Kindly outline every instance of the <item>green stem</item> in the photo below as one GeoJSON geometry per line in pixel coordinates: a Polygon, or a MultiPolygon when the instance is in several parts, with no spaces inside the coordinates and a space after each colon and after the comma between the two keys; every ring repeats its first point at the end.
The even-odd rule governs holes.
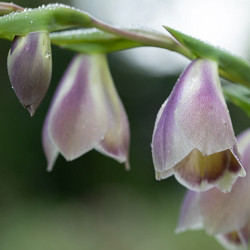
{"type": "Polygon", "coordinates": [[[194,54],[171,38],[166,36],[159,37],[159,39],[156,39],[147,34],[142,35],[141,33],[139,34],[127,30],[123,30],[112,26],[105,23],[92,17],[91,16],[91,20],[93,24],[93,26],[99,29],[129,40],[136,41],[148,46],[163,48],[176,52],[183,55],[191,60],[195,58],[194,54]]]}

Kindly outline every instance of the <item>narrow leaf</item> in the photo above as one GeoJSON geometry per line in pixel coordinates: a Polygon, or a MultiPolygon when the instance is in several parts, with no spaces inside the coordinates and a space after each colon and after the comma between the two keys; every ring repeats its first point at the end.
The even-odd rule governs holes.
{"type": "Polygon", "coordinates": [[[227,100],[228,100],[233,103],[240,108],[245,111],[245,112],[250,118],[250,89],[243,86],[237,85],[231,83],[227,83],[229,84],[223,86],[223,92],[227,100]]]}
{"type": "Polygon", "coordinates": [[[219,68],[220,75],[224,78],[229,80],[233,82],[239,83],[250,87],[250,64],[246,61],[223,50],[208,44],[204,42],[189,36],[173,29],[168,27],[164,26],[179,42],[194,53],[198,57],[209,59],[217,61],[219,68]]]}

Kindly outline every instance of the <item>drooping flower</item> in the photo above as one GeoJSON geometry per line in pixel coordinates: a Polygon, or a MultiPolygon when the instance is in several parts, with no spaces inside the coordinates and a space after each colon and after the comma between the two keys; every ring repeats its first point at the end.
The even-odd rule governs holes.
{"type": "Polygon", "coordinates": [[[250,199],[249,195],[250,185],[250,129],[248,129],[238,137],[238,143],[239,151],[242,156],[241,162],[245,169],[247,174],[245,178],[238,178],[232,188],[230,193],[223,193],[214,188],[204,192],[200,192],[188,191],[185,197],[182,207],[177,232],[181,232],[190,229],[198,229],[205,228],[208,233],[216,236],[219,241],[228,249],[241,249],[246,246],[250,238],[250,199]]]}
{"type": "Polygon", "coordinates": [[[129,143],[129,125],[126,113],[114,86],[105,55],[100,54],[92,55],[80,55],[75,56],[63,77],[55,93],[44,124],[42,136],[43,147],[45,152],[48,164],[48,170],[52,170],[53,165],[59,152],[68,160],[73,160],[92,149],[95,149],[104,154],[113,158],[129,167],[128,159],[129,143]]]}
{"type": "Polygon", "coordinates": [[[30,33],[24,36],[16,36],[13,41],[11,48],[8,55],[8,72],[11,84],[18,98],[21,103],[29,112],[31,116],[34,114],[37,108],[40,104],[46,93],[50,83],[52,71],[51,44],[50,46],[49,32],[44,31],[40,31],[38,32],[30,33]]]}
{"type": "Polygon", "coordinates": [[[162,106],[157,116],[155,124],[152,142],[152,153],[156,176],[158,180],[166,178],[174,174],[177,180],[189,189],[196,190],[206,190],[215,186],[225,192],[230,190],[232,185],[238,176],[244,176],[245,172],[240,163],[236,145],[236,141],[229,114],[222,92],[218,75],[218,67],[216,62],[202,59],[197,59],[191,63],[178,80],[171,94],[162,106]]]}

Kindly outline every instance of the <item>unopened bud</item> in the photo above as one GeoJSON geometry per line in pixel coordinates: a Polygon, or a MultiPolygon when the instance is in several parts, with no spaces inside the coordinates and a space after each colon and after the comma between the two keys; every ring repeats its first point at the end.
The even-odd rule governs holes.
{"type": "Polygon", "coordinates": [[[9,51],[7,63],[8,63],[8,72],[11,84],[18,98],[21,103],[29,112],[32,117],[41,102],[46,93],[50,83],[52,71],[52,67],[51,48],[50,44],[49,33],[43,31],[41,32],[36,32],[28,34],[25,36],[16,36],[13,41],[10,51],[9,51]]]}

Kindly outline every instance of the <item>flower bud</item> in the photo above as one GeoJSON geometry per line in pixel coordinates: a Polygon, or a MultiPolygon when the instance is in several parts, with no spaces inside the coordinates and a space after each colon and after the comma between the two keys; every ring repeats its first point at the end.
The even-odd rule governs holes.
{"type": "Polygon", "coordinates": [[[9,51],[7,63],[8,65],[8,72],[11,84],[18,98],[21,103],[29,112],[32,117],[41,102],[47,91],[51,79],[52,69],[51,49],[49,37],[49,32],[42,31],[38,32],[31,33],[25,36],[16,36],[13,41],[10,51],[9,51]]]}

